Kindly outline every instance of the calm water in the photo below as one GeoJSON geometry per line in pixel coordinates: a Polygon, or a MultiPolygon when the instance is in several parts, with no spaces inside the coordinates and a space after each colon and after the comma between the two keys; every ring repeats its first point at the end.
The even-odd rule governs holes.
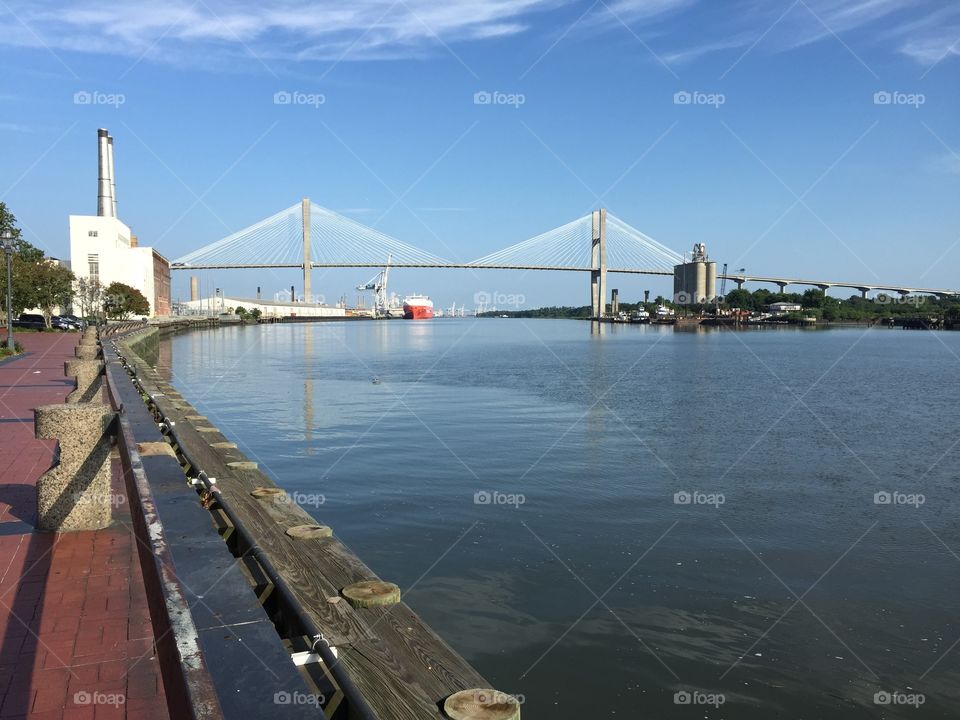
{"type": "Polygon", "coordinates": [[[634,326],[596,328],[579,321],[465,319],[240,327],[182,335],[171,340],[174,381],[193,404],[345,541],[381,576],[399,583],[410,605],[500,690],[525,695],[524,719],[636,718],[793,718],[958,717],[960,711],[960,515],[956,495],[960,432],[960,334],[858,329],[697,332],[634,326]],[[875,705],[877,692],[903,693],[894,704],[875,705]],[[892,504],[875,504],[875,492],[899,492],[892,504]],[[696,503],[676,503],[675,494],[696,492],[696,503]]]}

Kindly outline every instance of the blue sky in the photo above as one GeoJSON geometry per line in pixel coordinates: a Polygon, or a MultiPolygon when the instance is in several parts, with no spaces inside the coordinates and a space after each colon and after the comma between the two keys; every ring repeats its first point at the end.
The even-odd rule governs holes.
{"type": "MultiPolygon", "coordinates": [[[[351,3],[187,0],[71,3],[3,0],[0,89],[1,197],[17,214],[30,240],[54,255],[67,255],[67,215],[96,212],[96,127],[108,127],[115,138],[119,213],[141,239],[173,259],[291,205],[304,197],[439,255],[466,261],[577,218],[600,205],[678,252],[704,241],[714,259],[757,273],[956,288],[960,248],[960,96],[960,4],[917,0],[733,0],[721,3],[702,0],[474,0],[448,3],[378,0],[351,3]],[[522,94],[520,105],[475,105],[476,92],[522,94]],[[324,97],[322,104],[276,105],[273,96],[282,90],[324,97]],[[675,94],[687,92],[695,102],[677,104],[675,94]],[[95,103],[77,103],[77,93],[90,93],[95,103]]],[[[393,279],[398,292],[426,291],[443,304],[471,301],[478,290],[524,296],[527,305],[587,303],[587,279],[576,274],[398,270],[393,279]]],[[[259,284],[270,294],[296,281],[295,273],[204,273],[204,284],[247,295],[259,284]]],[[[372,274],[366,270],[317,272],[314,287],[332,301],[372,274]]],[[[612,279],[626,298],[670,290],[663,279],[619,276],[612,279]]],[[[186,295],[187,277],[175,272],[174,295],[186,295]]]]}

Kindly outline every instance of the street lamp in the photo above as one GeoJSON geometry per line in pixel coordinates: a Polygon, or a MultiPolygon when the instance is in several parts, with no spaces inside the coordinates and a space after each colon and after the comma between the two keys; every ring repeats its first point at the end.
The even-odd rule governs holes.
{"type": "Polygon", "coordinates": [[[7,278],[7,347],[12,353],[15,349],[13,334],[12,303],[12,260],[14,251],[13,234],[10,229],[4,229],[0,236],[3,250],[6,256],[7,278]]]}

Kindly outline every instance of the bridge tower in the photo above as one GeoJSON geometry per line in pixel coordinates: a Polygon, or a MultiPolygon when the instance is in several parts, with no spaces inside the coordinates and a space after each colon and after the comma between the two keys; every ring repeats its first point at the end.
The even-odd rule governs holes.
{"type": "Polygon", "coordinates": [[[311,238],[310,234],[311,222],[310,200],[307,197],[302,200],[302,215],[303,229],[302,233],[303,241],[303,272],[304,302],[308,303],[312,302],[311,291],[311,272],[312,268],[311,253],[311,238]]]}
{"type": "Polygon", "coordinates": [[[607,278],[606,229],[606,209],[600,209],[592,213],[591,269],[591,294],[592,316],[593,320],[602,320],[605,314],[607,278]]]}

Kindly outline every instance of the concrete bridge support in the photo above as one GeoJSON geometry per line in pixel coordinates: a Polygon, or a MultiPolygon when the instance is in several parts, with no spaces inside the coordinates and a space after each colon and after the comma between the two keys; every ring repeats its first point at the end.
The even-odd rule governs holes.
{"type": "Polygon", "coordinates": [[[303,272],[304,302],[308,303],[312,302],[311,291],[312,293],[311,282],[311,221],[310,200],[305,197],[302,201],[303,241],[303,272]]]}
{"type": "Polygon", "coordinates": [[[600,209],[592,213],[591,272],[591,294],[592,316],[594,320],[602,320],[605,314],[607,277],[606,236],[606,209],[600,209]]]}

